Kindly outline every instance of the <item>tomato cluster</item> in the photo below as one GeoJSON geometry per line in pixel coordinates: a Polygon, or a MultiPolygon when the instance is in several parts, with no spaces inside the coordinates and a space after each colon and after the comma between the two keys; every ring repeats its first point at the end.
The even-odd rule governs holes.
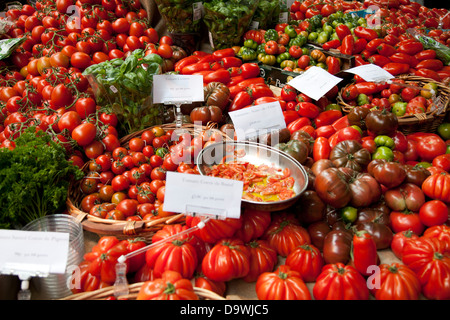
{"type": "Polygon", "coordinates": [[[393,113],[399,118],[421,113],[428,113],[437,108],[435,100],[439,93],[438,87],[436,82],[430,82],[423,84],[412,82],[407,82],[401,79],[395,79],[390,83],[380,84],[359,79],[355,82],[347,86],[342,90],[341,95],[344,103],[351,107],[359,106],[370,109],[385,109],[393,113]]]}
{"type": "Polygon", "coordinates": [[[194,160],[199,151],[207,144],[223,139],[223,135],[217,131],[206,131],[202,134],[191,138],[190,134],[185,134],[179,137],[172,136],[174,131],[155,126],[145,130],[128,141],[126,145],[119,145],[105,152],[101,149],[99,154],[93,155],[91,159],[87,164],[87,175],[80,182],[80,189],[83,196],[80,203],[81,210],[101,219],[150,221],[173,215],[173,212],[164,211],[163,206],[164,202],[166,171],[175,171],[190,174],[198,174],[198,170],[194,164],[194,160]]]}
{"type": "Polygon", "coordinates": [[[0,111],[1,126],[0,141],[2,147],[14,148],[14,140],[26,127],[33,126],[50,134],[54,140],[63,144],[75,163],[80,166],[86,160],[105,151],[111,151],[118,145],[117,116],[106,109],[102,109],[96,104],[95,95],[87,78],[82,73],[86,67],[107,60],[125,57],[136,49],[144,49],[146,54],[155,53],[163,56],[165,69],[173,68],[174,60],[182,57],[177,47],[172,46],[172,39],[167,36],[160,37],[154,28],[148,26],[147,14],[138,1],[82,1],[53,0],[49,1],[37,1],[36,6],[25,5],[20,9],[11,9],[6,12],[6,18],[15,24],[8,30],[7,37],[25,38],[24,42],[11,54],[10,58],[1,62],[2,73],[0,77],[0,111]],[[71,15],[75,9],[76,19],[71,15]]]}

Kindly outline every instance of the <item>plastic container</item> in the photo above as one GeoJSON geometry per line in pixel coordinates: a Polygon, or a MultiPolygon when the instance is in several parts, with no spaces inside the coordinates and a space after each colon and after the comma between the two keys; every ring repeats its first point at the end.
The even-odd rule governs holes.
{"type": "Polygon", "coordinates": [[[64,274],[50,274],[46,277],[33,277],[31,280],[32,299],[38,298],[43,300],[58,299],[65,297],[72,294],[68,284],[68,281],[72,273],[72,268],[77,266],[82,262],[85,251],[83,228],[80,222],[75,218],[66,214],[52,214],[33,221],[26,225],[22,230],[27,231],[56,232],[69,233],[69,248],[67,260],[66,271],[64,274]]]}

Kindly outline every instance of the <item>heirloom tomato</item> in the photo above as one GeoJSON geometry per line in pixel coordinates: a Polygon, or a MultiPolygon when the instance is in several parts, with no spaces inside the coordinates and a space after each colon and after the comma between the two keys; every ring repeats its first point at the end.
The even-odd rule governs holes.
{"type": "Polygon", "coordinates": [[[147,281],[143,283],[137,296],[136,300],[197,300],[199,299],[193,288],[192,284],[190,280],[182,277],[179,273],[175,271],[168,270],[163,273],[161,277],[156,279],[147,281]]]}
{"type": "Polygon", "coordinates": [[[311,295],[306,285],[298,272],[293,270],[287,265],[281,265],[273,272],[266,272],[260,275],[256,283],[255,288],[258,299],[263,300],[311,300],[311,295]]]}

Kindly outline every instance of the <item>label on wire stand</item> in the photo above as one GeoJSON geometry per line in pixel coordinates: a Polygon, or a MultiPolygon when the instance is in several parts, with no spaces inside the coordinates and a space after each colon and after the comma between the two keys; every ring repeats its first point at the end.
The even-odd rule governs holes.
{"type": "Polygon", "coordinates": [[[153,103],[161,103],[165,104],[170,103],[176,104],[177,102],[182,103],[188,102],[204,101],[203,82],[203,76],[199,75],[182,75],[162,74],[153,76],[153,103]]]}
{"type": "Polygon", "coordinates": [[[240,216],[242,194],[243,192],[243,182],[235,180],[206,176],[185,174],[176,172],[167,172],[166,178],[165,197],[163,207],[165,211],[190,214],[190,215],[207,216],[213,216],[219,219],[232,218],[238,219],[240,216]]]}
{"type": "Polygon", "coordinates": [[[66,271],[67,259],[69,252],[69,234],[58,232],[24,231],[18,230],[0,230],[0,273],[7,274],[29,273],[31,275],[42,276],[46,276],[51,273],[54,274],[64,274],[66,271]]]}

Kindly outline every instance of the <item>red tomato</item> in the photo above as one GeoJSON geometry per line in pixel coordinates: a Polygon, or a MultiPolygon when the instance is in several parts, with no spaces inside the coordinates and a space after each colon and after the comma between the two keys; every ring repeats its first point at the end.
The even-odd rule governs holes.
{"type": "Polygon", "coordinates": [[[438,225],[430,227],[426,229],[423,235],[423,237],[434,237],[438,239],[438,240],[447,243],[450,247],[450,226],[444,224],[442,225],[438,225]]]}
{"type": "Polygon", "coordinates": [[[301,226],[292,219],[288,217],[282,217],[271,222],[271,223],[264,233],[263,239],[267,240],[277,251],[278,254],[286,258],[297,246],[311,243],[310,237],[306,229],[301,226]]]}
{"type": "Polygon", "coordinates": [[[450,283],[448,280],[450,277],[450,257],[447,244],[435,238],[427,237],[422,237],[418,239],[409,241],[404,245],[402,262],[414,271],[418,277],[422,286],[422,293],[427,299],[440,300],[446,300],[450,299],[450,283]]]}
{"type": "Polygon", "coordinates": [[[422,189],[426,196],[430,197],[432,199],[440,200],[447,204],[450,204],[450,175],[444,171],[444,172],[432,174],[426,178],[422,185],[422,189]]]}
{"type": "Polygon", "coordinates": [[[135,215],[137,212],[137,208],[138,202],[134,199],[124,199],[117,204],[116,209],[123,213],[123,214],[125,217],[129,217],[135,215]]]}
{"type": "Polygon", "coordinates": [[[81,70],[83,70],[89,66],[91,65],[91,59],[89,55],[83,52],[76,52],[72,54],[70,61],[72,66],[77,68],[81,70]]]}
{"type": "MultiPolygon", "coordinates": [[[[215,243],[223,238],[227,238],[232,237],[237,230],[242,227],[242,218],[238,219],[232,219],[228,218],[224,220],[218,219],[209,219],[203,228],[194,231],[195,235],[205,242],[208,243],[215,243]]],[[[199,217],[186,216],[186,225],[190,227],[195,227],[200,221],[199,217]]]]}
{"type": "Polygon", "coordinates": [[[250,266],[249,271],[243,280],[247,282],[253,282],[257,280],[259,276],[263,273],[272,271],[276,264],[278,260],[277,253],[274,248],[269,245],[267,241],[259,239],[260,240],[254,240],[246,244],[246,245],[249,250],[250,266]]]}
{"type": "Polygon", "coordinates": [[[421,235],[425,228],[419,217],[418,213],[411,212],[407,212],[392,211],[390,215],[390,225],[393,232],[396,233],[404,231],[409,230],[418,235],[421,235]]]}
{"type": "Polygon", "coordinates": [[[313,288],[313,295],[316,300],[369,300],[369,290],[367,286],[366,281],[362,275],[353,267],[349,265],[345,265],[342,263],[337,263],[333,264],[328,264],[323,267],[322,271],[317,278],[313,288]]]}
{"type": "Polygon", "coordinates": [[[392,251],[395,255],[397,258],[401,259],[402,255],[403,248],[406,242],[410,240],[417,239],[419,236],[411,231],[412,230],[406,230],[394,234],[390,246],[392,251]]]}
{"type": "Polygon", "coordinates": [[[80,98],[76,101],[75,106],[76,111],[82,119],[86,118],[90,115],[94,113],[95,113],[97,105],[94,99],[89,97],[83,97],[85,98],[80,98]]]}
{"type": "Polygon", "coordinates": [[[60,131],[63,131],[65,128],[70,133],[79,125],[81,124],[81,120],[82,120],[78,113],[74,111],[67,111],[62,115],[58,121],[58,126],[60,131]]]}
{"type": "Polygon", "coordinates": [[[299,272],[303,281],[308,282],[314,282],[321,272],[324,264],[323,258],[318,248],[310,244],[305,244],[298,247],[287,256],[286,259],[285,264],[291,267],[291,269],[299,272]]]}
{"type": "MultiPolygon", "coordinates": [[[[189,237],[172,241],[166,241],[160,245],[148,249],[146,253],[146,262],[148,266],[152,268],[155,276],[160,277],[164,271],[169,270],[178,272],[185,278],[192,278],[197,267],[198,262],[197,253],[195,248],[189,241],[189,237]]],[[[152,243],[157,243],[157,241],[152,243]]]]}
{"type": "Polygon", "coordinates": [[[116,281],[116,276],[115,267],[119,257],[128,253],[126,242],[120,242],[115,236],[103,236],[98,242],[92,249],[92,250],[84,255],[84,259],[90,262],[89,271],[92,275],[100,277],[101,281],[112,284],[116,281]]]}
{"type": "Polygon", "coordinates": [[[181,274],[175,271],[167,270],[158,278],[144,282],[137,296],[136,300],[197,300],[199,299],[193,289],[191,281],[182,277],[181,274]]]}
{"type": "Polygon", "coordinates": [[[447,205],[443,202],[439,200],[431,200],[424,203],[421,207],[419,212],[419,216],[421,221],[425,226],[429,227],[443,224],[448,220],[449,214],[449,210],[447,205]]]}
{"type": "Polygon", "coordinates": [[[158,54],[163,58],[169,59],[171,58],[173,54],[173,50],[169,44],[163,43],[164,44],[160,44],[157,50],[158,54]]]}
{"type": "Polygon", "coordinates": [[[288,265],[281,265],[273,272],[266,272],[260,275],[256,283],[255,288],[258,299],[263,300],[311,300],[311,295],[306,285],[298,272],[293,270],[288,265]]]}
{"type": "Polygon", "coordinates": [[[250,255],[249,250],[240,239],[232,238],[224,238],[214,245],[206,254],[202,262],[202,270],[205,276],[214,281],[227,281],[238,278],[243,278],[248,274],[250,267],[250,255]]]}
{"type": "Polygon", "coordinates": [[[415,273],[408,267],[402,264],[394,262],[390,264],[382,264],[379,266],[380,270],[379,277],[380,286],[374,286],[374,288],[370,290],[371,292],[377,300],[418,300],[421,292],[421,285],[419,280],[415,273]]]}
{"type": "Polygon", "coordinates": [[[76,127],[72,132],[71,136],[79,145],[83,147],[89,145],[95,138],[97,133],[97,129],[95,125],[91,123],[82,123],[76,127]]]}

